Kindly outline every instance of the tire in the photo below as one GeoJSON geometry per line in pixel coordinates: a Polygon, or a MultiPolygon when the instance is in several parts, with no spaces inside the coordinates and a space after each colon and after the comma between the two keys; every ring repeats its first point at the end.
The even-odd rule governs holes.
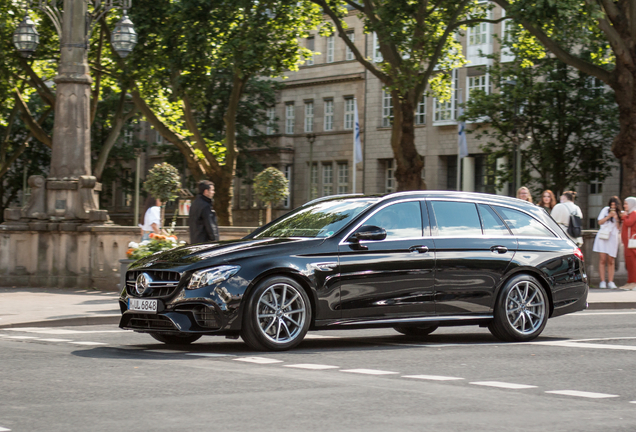
{"type": "Polygon", "coordinates": [[[311,307],[309,299],[304,289],[295,281],[287,277],[279,276],[266,279],[258,284],[247,299],[244,312],[241,333],[241,337],[251,348],[261,351],[281,351],[290,349],[298,345],[306,335],[311,321],[311,307]]]}
{"type": "Polygon", "coordinates": [[[439,327],[435,325],[433,326],[421,326],[415,327],[395,326],[393,329],[400,333],[409,336],[419,336],[419,337],[428,335],[435,331],[439,327]]]}
{"type": "Polygon", "coordinates": [[[541,334],[547,323],[549,307],[549,301],[545,290],[537,279],[529,275],[518,275],[506,282],[498,297],[495,307],[493,320],[488,327],[493,336],[503,341],[514,342],[521,342],[533,340],[541,334]]]}
{"type": "Polygon", "coordinates": [[[201,338],[201,335],[191,335],[187,334],[183,335],[162,333],[153,333],[148,334],[158,341],[171,345],[188,345],[196,341],[201,338]]]}

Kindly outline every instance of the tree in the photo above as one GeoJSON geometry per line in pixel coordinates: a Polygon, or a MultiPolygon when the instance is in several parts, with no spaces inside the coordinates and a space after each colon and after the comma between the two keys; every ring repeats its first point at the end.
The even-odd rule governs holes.
{"type": "Polygon", "coordinates": [[[259,173],[254,179],[254,190],[258,198],[266,204],[266,223],[271,222],[271,211],[273,204],[274,204],[286,198],[289,194],[289,183],[284,174],[279,170],[273,167],[269,167],[259,173]]]}
{"type": "Polygon", "coordinates": [[[178,194],[181,188],[180,174],[177,169],[165,162],[161,164],[157,164],[147,173],[146,180],[143,185],[144,189],[153,197],[161,201],[161,221],[162,227],[164,226],[165,212],[165,204],[178,198],[178,194]]]}
{"type": "MultiPolygon", "coordinates": [[[[555,56],[565,63],[587,74],[597,78],[612,88],[618,105],[620,130],[613,140],[612,151],[617,158],[621,159],[623,171],[622,184],[622,196],[636,195],[636,43],[636,3],[630,0],[583,0],[561,0],[557,1],[547,0],[492,0],[505,9],[508,17],[512,17],[533,37],[555,56]]],[[[528,46],[532,46],[532,39],[527,37],[525,42],[528,46]]]]}
{"type": "Polygon", "coordinates": [[[309,2],[286,0],[218,0],[212,4],[207,0],[188,0],[180,2],[142,0],[134,5],[132,18],[139,33],[139,44],[128,62],[132,67],[132,77],[136,82],[133,99],[145,117],[161,135],[176,146],[185,156],[189,168],[196,179],[209,178],[216,186],[215,204],[221,225],[230,225],[232,221],[231,205],[233,181],[240,149],[237,119],[246,90],[251,83],[258,85],[257,77],[272,77],[280,75],[285,69],[296,70],[303,50],[298,47],[298,39],[306,34],[306,30],[315,27],[321,18],[318,8],[309,2]],[[209,100],[207,96],[222,73],[228,83],[222,104],[209,100]],[[222,110],[223,123],[221,128],[210,129],[209,113],[213,109],[222,110]]]}
{"type": "MultiPolygon", "coordinates": [[[[471,92],[464,116],[465,120],[475,122],[478,139],[484,136],[490,139],[482,148],[494,158],[511,155],[520,145],[523,164],[522,184],[530,186],[537,193],[547,189],[554,191],[557,196],[580,182],[601,181],[609,175],[612,167],[611,140],[618,130],[616,105],[612,93],[596,86],[594,80],[554,58],[534,59],[534,66],[525,68],[520,60],[504,65],[497,63],[488,69],[492,83],[498,83],[500,91],[490,94],[480,91],[471,92]],[[501,84],[511,77],[515,77],[515,86],[501,84]]],[[[502,181],[512,180],[514,169],[511,157],[511,163],[502,170],[502,181]]]]}
{"type": "Polygon", "coordinates": [[[452,1],[444,0],[433,2],[426,0],[401,1],[383,0],[311,0],[321,6],[335,25],[338,34],[361,64],[380,80],[391,96],[393,107],[391,145],[396,163],[395,177],[398,183],[398,190],[413,190],[422,189],[421,172],[423,168],[423,159],[415,147],[415,111],[428,85],[428,92],[446,100],[450,98],[450,71],[466,63],[461,53],[461,46],[453,34],[481,22],[499,22],[487,19],[488,3],[479,4],[471,0],[452,1]],[[381,62],[375,63],[360,52],[347,36],[344,18],[347,13],[345,5],[357,11],[364,22],[365,32],[376,34],[382,58],[381,62]]]}

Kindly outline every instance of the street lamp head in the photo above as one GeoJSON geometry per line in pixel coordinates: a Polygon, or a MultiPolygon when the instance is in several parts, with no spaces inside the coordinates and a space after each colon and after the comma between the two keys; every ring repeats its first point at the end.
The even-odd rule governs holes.
{"type": "Polygon", "coordinates": [[[124,12],[124,16],[116,25],[115,29],[112,34],[111,41],[116,52],[124,59],[133,49],[137,42],[137,33],[136,33],[132,22],[124,12]]]}
{"type": "Polygon", "coordinates": [[[316,134],[312,133],[308,133],[306,136],[310,144],[312,145],[316,138],[316,134]]]}
{"type": "Polygon", "coordinates": [[[39,34],[37,31],[34,23],[27,14],[23,20],[16,29],[13,35],[13,43],[22,56],[26,58],[30,57],[36,49],[39,43],[39,34]]]}

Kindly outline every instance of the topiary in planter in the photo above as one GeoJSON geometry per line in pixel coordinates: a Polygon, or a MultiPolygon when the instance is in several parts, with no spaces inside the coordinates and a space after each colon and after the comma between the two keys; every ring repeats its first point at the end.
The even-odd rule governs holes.
{"type": "Polygon", "coordinates": [[[143,188],[155,198],[159,199],[162,203],[161,210],[161,222],[163,228],[164,226],[165,208],[165,204],[178,198],[178,193],[181,188],[181,177],[177,169],[171,165],[165,162],[161,164],[156,164],[153,168],[149,170],[144,183],[143,188]]]}
{"type": "Polygon", "coordinates": [[[286,198],[289,194],[289,182],[281,171],[273,167],[269,167],[258,174],[254,179],[254,190],[258,198],[266,204],[266,223],[271,222],[271,209],[274,204],[286,198]]]}

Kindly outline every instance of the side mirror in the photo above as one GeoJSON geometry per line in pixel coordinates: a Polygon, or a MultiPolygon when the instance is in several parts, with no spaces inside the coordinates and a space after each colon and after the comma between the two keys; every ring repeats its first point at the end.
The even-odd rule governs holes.
{"type": "Polygon", "coordinates": [[[386,238],[387,234],[385,229],[377,226],[369,225],[364,225],[357,230],[351,237],[349,240],[351,242],[358,242],[364,240],[383,240],[386,238]]]}

